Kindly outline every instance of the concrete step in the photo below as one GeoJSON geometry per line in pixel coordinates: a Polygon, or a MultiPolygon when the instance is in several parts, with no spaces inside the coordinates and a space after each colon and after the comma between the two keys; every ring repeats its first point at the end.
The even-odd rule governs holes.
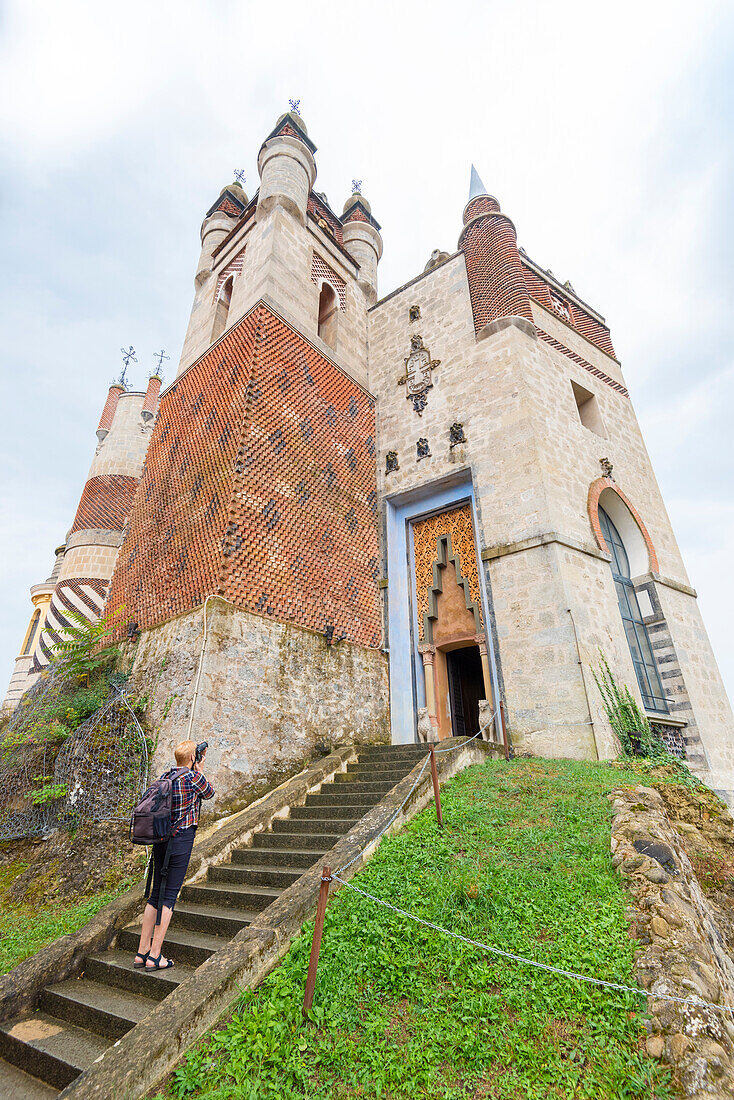
{"type": "MultiPolygon", "coordinates": [[[[203,933],[215,933],[219,936],[230,939],[242,929],[250,924],[258,917],[259,913],[253,910],[236,910],[228,906],[211,905],[179,901],[175,907],[169,931],[177,935],[179,931],[203,933]]],[[[175,959],[172,939],[171,957],[175,959]]],[[[167,948],[168,937],[165,942],[167,948]]]]}
{"type": "Polygon", "coordinates": [[[351,829],[354,824],[361,819],[362,814],[339,816],[327,815],[322,812],[321,817],[314,817],[279,819],[273,822],[273,833],[293,833],[301,835],[305,838],[314,833],[337,832],[343,835],[351,829]]]}
{"type": "Polygon", "coordinates": [[[10,1100],[51,1100],[58,1096],[58,1089],[38,1079],[27,1074],[17,1067],[4,1060],[0,1059],[0,1097],[10,1100]]]}
{"type": "Polygon", "coordinates": [[[182,900],[201,905],[215,905],[225,908],[229,907],[236,911],[244,910],[261,912],[280,896],[281,891],[272,887],[241,884],[203,881],[190,885],[185,885],[181,892],[182,900]]]}
{"type": "Polygon", "coordinates": [[[312,833],[305,837],[299,834],[265,832],[256,834],[253,840],[253,851],[265,849],[271,851],[281,849],[301,850],[306,844],[309,849],[327,851],[341,839],[341,834],[336,832],[312,833]]]}
{"type": "Polygon", "coordinates": [[[354,807],[355,811],[363,817],[383,797],[381,793],[376,795],[362,792],[354,792],[342,783],[339,787],[331,786],[324,788],[320,792],[307,795],[305,807],[314,807],[340,805],[354,807]]]}
{"type": "Polygon", "coordinates": [[[357,762],[348,765],[347,772],[352,773],[357,771],[366,772],[371,772],[376,778],[380,778],[384,775],[400,772],[404,775],[419,763],[426,754],[419,755],[412,754],[407,758],[398,758],[387,760],[376,760],[372,758],[360,758],[357,762]]]}
{"type": "Polygon", "coordinates": [[[378,800],[392,789],[399,780],[373,781],[357,780],[352,774],[342,773],[336,777],[335,785],[326,785],[322,788],[322,792],[327,793],[334,790],[339,791],[340,787],[348,786],[350,792],[355,793],[376,795],[378,800]]]}
{"type": "Polygon", "coordinates": [[[194,968],[174,960],[176,964],[172,969],[160,971],[133,968],[133,957],[130,952],[125,952],[115,949],[88,958],[85,963],[84,976],[94,981],[138,993],[157,1001],[162,1000],[183,981],[194,973],[194,968]]]}
{"type": "Polygon", "coordinates": [[[246,885],[274,887],[280,891],[286,889],[300,878],[303,873],[302,869],[286,869],[270,867],[249,867],[234,863],[210,867],[208,877],[210,882],[237,883],[246,885]]]}
{"type": "Polygon", "coordinates": [[[379,758],[392,759],[406,757],[413,755],[418,756],[425,754],[428,750],[427,745],[415,743],[389,746],[385,745],[364,745],[358,747],[358,757],[360,758],[381,759],[379,758]]]}
{"type": "MultiPolygon", "coordinates": [[[[245,866],[269,866],[292,870],[299,869],[306,870],[319,860],[327,849],[312,844],[314,837],[310,837],[308,846],[303,845],[299,848],[285,849],[281,847],[268,847],[264,844],[245,849],[236,849],[232,851],[232,862],[245,866]]],[[[267,843],[272,837],[271,833],[256,834],[265,838],[267,843]]]]}
{"type": "Polygon", "coordinates": [[[335,778],[340,783],[356,781],[363,782],[373,782],[386,783],[393,786],[399,782],[410,772],[411,768],[379,771],[369,766],[360,766],[348,769],[346,773],[341,773],[335,778]]]}
{"type": "MultiPolygon", "coordinates": [[[[189,965],[195,968],[199,966],[230,941],[231,936],[215,934],[211,931],[202,932],[169,926],[164,943],[164,956],[173,958],[174,962],[189,965]]],[[[120,934],[118,941],[119,948],[130,953],[134,956],[138,948],[140,928],[125,928],[120,934]]]]}
{"type": "Polygon", "coordinates": [[[44,988],[39,996],[39,1008],[44,1012],[112,1040],[120,1038],[154,1008],[157,1002],[147,997],[84,978],[75,978],[44,988]]]}
{"type": "Polygon", "coordinates": [[[343,802],[337,803],[328,802],[319,804],[294,807],[291,811],[289,821],[321,820],[325,821],[336,820],[345,820],[358,821],[375,804],[370,800],[364,808],[357,805],[343,802]]]}
{"type": "Polygon", "coordinates": [[[364,765],[386,765],[394,767],[414,766],[424,758],[428,753],[427,748],[419,751],[410,751],[393,754],[382,753],[366,754],[360,752],[357,758],[357,763],[364,765]]]}
{"type": "Polygon", "coordinates": [[[69,1084],[107,1049],[109,1040],[41,1011],[37,1011],[23,1018],[0,1025],[0,1055],[8,1062],[21,1068],[27,1073],[60,1090],[69,1084]]]}

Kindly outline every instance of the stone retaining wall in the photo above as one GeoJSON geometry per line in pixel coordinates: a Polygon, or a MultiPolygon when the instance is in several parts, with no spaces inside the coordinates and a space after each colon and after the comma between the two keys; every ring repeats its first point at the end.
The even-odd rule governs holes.
{"type": "MultiPolygon", "coordinates": [[[[638,980],[651,994],[648,1009],[652,1021],[646,1045],[648,1054],[672,1064],[675,1079],[686,1097],[727,1099],[734,1095],[734,964],[712,905],[701,888],[681,837],[666,815],[664,802],[658,791],[642,786],[613,792],[612,852],[613,863],[625,880],[633,899],[628,913],[633,932],[641,944],[636,963],[638,980]],[[712,1004],[733,1006],[730,1012],[678,1004],[654,997],[661,993],[688,998],[697,997],[712,1004]]],[[[722,806],[722,817],[726,817],[731,833],[731,818],[722,806]]]]}

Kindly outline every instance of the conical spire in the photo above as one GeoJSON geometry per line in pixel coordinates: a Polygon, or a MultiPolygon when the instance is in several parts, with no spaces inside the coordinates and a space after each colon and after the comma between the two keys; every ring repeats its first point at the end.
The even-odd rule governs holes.
{"type": "Polygon", "coordinates": [[[471,167],[470,184],[469,201],[479,196],[483,196],[488,194],[487,190],[482,181],[473,163],[471,167]]]}

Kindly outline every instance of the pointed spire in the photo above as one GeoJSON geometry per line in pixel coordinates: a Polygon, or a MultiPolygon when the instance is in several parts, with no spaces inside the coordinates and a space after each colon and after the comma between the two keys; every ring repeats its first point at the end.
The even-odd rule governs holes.
{"type": "Polygon", "coordinates": [[[473,163],[471,166],[470,185],[469,201],[479,196],[486,196],[488,193],[473,163]]]}

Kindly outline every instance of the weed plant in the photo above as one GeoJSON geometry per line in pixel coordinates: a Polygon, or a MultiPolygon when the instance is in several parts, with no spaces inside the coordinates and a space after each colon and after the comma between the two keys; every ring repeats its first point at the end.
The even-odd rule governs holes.
{"type": "MultiPolygon", "coordinates": [[[[405,919],[344,888],[329,901],[312,1017],[304,1023],[301,1010],[313,925],[308,925],[283,960],[258,989],[244,993],[227,1023],[192,1050],[172,1075],[166,1096],[202,1100],[263,1100],[369,1098],[492,1098],[496,1100],[545,1100],[575,1097],[591,1100],[667,1100],[671,1095],[668,1070],[644,1055],[643,1002],[636,996],[597,988],[493,956],[405,919]]],[[[512,762],[492,761],[461,773],[442,790],[445,829],[438,830],[431,806],[382,846],[353,883],[411,912],[467,936],[552,965],[616,982],[636,985],[622,884],[610,865],[608,793],[617,786],[639,782],[637,775],[599,764],[524,759],[512,762]]]]}
{"type": "Polygon", "coordinates": [[[140,880],[140,874],[127,875],[114,884],[99,892],[76,899],[67,904],[45,903],[37,899],[20,902],[12,900],[6,896],[7,888],[15,877],[25,869],[26,865],[20,861],[0,866],[0,973],[6,973],[23,960],[63,935],[75,932],[86,924],[101,908],[140,880]]]}

